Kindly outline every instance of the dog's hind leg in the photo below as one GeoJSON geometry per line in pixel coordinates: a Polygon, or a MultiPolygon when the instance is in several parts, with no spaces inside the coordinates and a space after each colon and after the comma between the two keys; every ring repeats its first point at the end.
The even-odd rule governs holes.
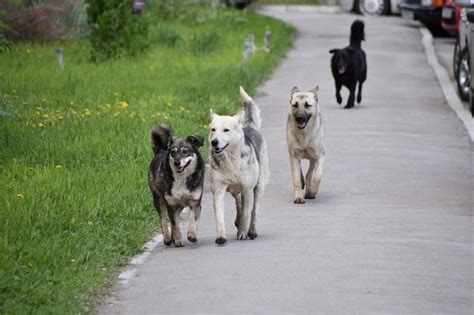
{"type": "Polygon", "coordinates": [[[310,160],[310,164],[309,169],[306,176],[307,182],[307,186],[305,196],[305,198],[310,199],[315,199],[318,192],[320,184],[322,177],[324,161],[324,155],[320,155],[317,160],[310,160]]]}
{"type": "Polygon", "coordinates": [[[168,210],[168,214],[171,224],[171,236],[175,247],[180,247],[184,246],[182,240],[182,238],[179,225],[179,216],[182,210],[182,207],[181,209],[169,207],[168,210]]]}
{"type": "Polygon", "coordinates": [[[250,227],[249,225],[248,237],[251,239],[256,239],[258,235],[256,226],[257,222],[257,218],[259,207],[258,208],[259,201],[261,197],[263,194],[264,187],[264,183],[260,179],[257,185],[254,189],[254,200],[252,209],[251,214],[250,227]]]}
{"type": "Polygon", "coordinates": [[[247,238],[250,225],[251,218],[251,214],[254,204],[255,197],[253,189],[248,189],[241,193],[242,197],[242,210],[240,214],[239,221],[239,225],[237,235],[237,240],[243,240],[247,238]]]}
{"type": "Polygon", "coordinates": [[[290,156],[291,169],[292,175],[293,186],[294,202],[296,204],[303,204],[305,203],[302,192],[302,184],[304,183],[304,179],[302,175],[301,167],[301,163],[300,159],[299,159],[294,156],[290,156]]]}
{"type": "Polygon", "coordinates": [[[359,81],[358,86],[357,102],[357,103],[361,103],[362,97],[362,88],[363,82],[361,81],[359,81]]]}
{"type": "Polygon", "coordinates": [[[188,231],[187,235],[187,239],[191,242],[193,242],[193,243],[197,241],[197,235],[198,223],[201,211],[201,208],[200,201],[196,201],[191,204],[190,209],[191,209],[190,214],[188,231]]]}
{"type": "Polygon", "coordinates": [[[154,205],[157,211],[160,218],[160,222],[163,238],[163,242],[166,246],[170,246],[172,242],[171,239],[168,227],[168,219],[167,206],[155,192],[152,192],[153,200],[154,205]]]}
{"type": "Polygon", "coordinates": [[[242,198],[240,193],[232,193],[232,195],[234,198],[236,206],[236,217],[234,223],[235,227],[238,228],[239,226],[239,220],[242,209],[242,198]]]}

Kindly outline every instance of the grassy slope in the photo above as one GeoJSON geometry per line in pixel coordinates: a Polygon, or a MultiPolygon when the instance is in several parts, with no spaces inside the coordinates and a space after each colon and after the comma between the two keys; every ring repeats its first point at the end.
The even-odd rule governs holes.
{"type": "Polygon", "coordinates": [[[59,44],[40,45],[18,44],[14,52],[3,54],[0,59],[0,109],[12,113],[13,117],[0,117],[0,313],[66,313],[90,311],[97,294],[105,291],[118,268],[126,262],[129,256],[139,252],[142,245],[158,227],[158,219],[153,209],[148,189],[146,172],[151,155],[148,140],[150,126],[156,121],[169,122],[180,137],[196,132],[206,137],[209,107],[223,114],[234,112],[239,105],[238,86],[243,85],[251,94],[270,73],[286,50],[291,46],[294,31],[281,23],[252,13],[221,9],[180,16],[180,20],[155,21],[152,38],[168,38],[171,29],[178,30],[182,38],[175,46],[155,44],[146,55],[98,64],[88,63],[88,42],[62,42],[65,58],[65,72],[58,69],[55,51],[59,44]],[[241,65],[241,48],[247,32],[253,32],[260,43],[266,25],[271,27],[273,38],[271,54],[259,53],[247,64],[241,65]],[[210,34],[219,40],[211,53],[198,53],[200,40],[210,34]]]}

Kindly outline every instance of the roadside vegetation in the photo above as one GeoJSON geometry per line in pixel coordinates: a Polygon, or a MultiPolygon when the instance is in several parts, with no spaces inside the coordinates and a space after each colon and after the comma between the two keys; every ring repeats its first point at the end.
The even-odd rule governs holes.
{"type": "Polygon", "coordinates": [[[106,292],[120,267],[127,263],[129,257],[141,251],[143,245],[160,225],[153,209],[147,183],[147,166],[153,154],[149,146],[149,131],[152,124],[159,121],[171,124],[177,135],[201,134],[207,138],[210,107],[222,114],[232,114],[239,106],[238,86],[242,84],[250,94],[268,76],[291,45],[294,34],[293,29],[282,23],[246,10],[242,11],[206,6],[148,6],[144,10],[157,10],[146,15],[150,20],[149,48],[131,57],[114,58],[99,62],[91,62],[91,45],[85,36],[68,37],[48,43],[16,42],[0,56],[0,314],[56,313],[92,313],[97,296],[106,292]],[[271,53],[259,52],[242,64],[242,49],[247,33],[253,32],[260,47],[266,25],[272,30],[271,53]],[[59,68],[57,50],[60,46],[64,53],[64,71],[59,68]]]}

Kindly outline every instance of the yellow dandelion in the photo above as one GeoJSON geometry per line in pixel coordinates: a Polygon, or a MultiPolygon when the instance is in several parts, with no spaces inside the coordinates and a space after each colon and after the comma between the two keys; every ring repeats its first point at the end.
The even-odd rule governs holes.
{"type": "Polygon", "coordinates": [[[33,266],[32,262],[30,261],[28,261],[27,266],[30,268],[34,267],[33,266]]]}
{"type": "Polygon", "coordinates": [[[45,127],[44,126],[44,124],[40,122],[39,124],[38,122],[38,127],[41,128],[45,127]]]}
{"type": "Polygon", "coordinates": [[[116,114],[115,112],[113,116],[116,118],[120,116],[120,112],[116,112],[116,114]]]}
{"type": "Polygon", "coordinates": [[[18,193],[17,192],[16,197],[22,199],[24,198],[24,194],[20,193],[18,193]]]}
{"type": "Polygon", "coordinates": [[[86,108],[84,114],[86,116],[91,116],[92,114],[89,109],[86,108]]]}
{"type": "Polygon", "coordinates": [[[32,123],[31,126],[33,128],[37,127],[36,126],[36,124],[32,123]]]}
{"type": "Polygon", "coordinates": [[[75,259],[71,259],[70,262],[73,263],[75,262],[75,259]]]}
{"type": "Polygon", "coordinates": [[[70,101],[70,105],[74,105],[74,101],[70,101]]]}
{"type": "Polygon", "coordinates": [[[59,165],[59,164],[54,167],[57,169],[62,169],[62,165],[59,165]]]}
{"type": "Polygon", "coordinates": [[[117,107],[121,109],[125,109],[128,108],[129,104],[127,102],[123,101],[122,101],[118,103],[117,102],[117,107]]]}
{"type": "Polygon", "coordinates": [[[87,224],[89,225],[93,225],[93,222],[92,221],[88,221],[87,224]]]}
{"type": "Polygon", "coordinates": [[[43,114],[44,119],[45,118],[49,118],[49,115],[47,114],[43,114]]]}
{"type": "Polygon", "coordinates": [[[42,111],[44,109],[41,107],[36,107],[37,112],[38,111],[42,111]]]}

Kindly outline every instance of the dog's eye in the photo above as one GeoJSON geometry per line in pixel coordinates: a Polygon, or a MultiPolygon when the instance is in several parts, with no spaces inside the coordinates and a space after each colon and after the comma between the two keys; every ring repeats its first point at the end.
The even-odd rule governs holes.
{"type": "Polygon", "coordinates": [[[214,128],[212,128],[211,131],[214,132],[217,130],[214,128]]]}
{"type": "Polygon", "coordinates": [[[172,148],[171,151],[172,154],[176,154],[177,152],[177,148],[172,148]]]}
{"type": "Polygon", "coordinates": [[[181,150],[182,154],[186,155],[187,154],[189,153],[189,150],[184,148],[184,149],[181,150]]]}
{"type": "Polygon", "coordinates": [[[305,102],[304,107],[307,108],[311,107],[311,105],[307,103],[306,104],[305,102]]]}
{"type": "Polygon", "coordinates": [[[293,106],[291,107],[297,108],[298,106],[298,104],[296,103],[291,105],[293,106]]]}
{"type": "Polygon", "coordinates": [[[226,128],[225,127],[224,132],[229,132],[230,130],[226,128]]]}

